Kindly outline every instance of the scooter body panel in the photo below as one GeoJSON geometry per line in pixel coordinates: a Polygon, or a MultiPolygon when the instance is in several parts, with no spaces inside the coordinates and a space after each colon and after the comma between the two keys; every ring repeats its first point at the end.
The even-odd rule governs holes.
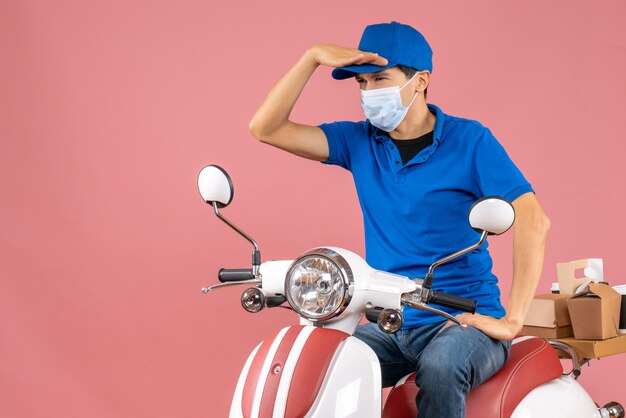
{"type": "Polygon", "coordinates": [[[377,358],[372,349],[360,340],[354,337],[350,337],[344,341],[335,354],[320,391],[313,407],[305,417],[310,418],[332,417],[339,418],[381,418],[381,381],[380,366],[377,358]]]}
{"type": "Polygon", "coordinates": [[[597,406],[589,395],[579,383],[570,376],[562,376],[560,378],[550,381],[539,386],[532,390],[518,405],[511,416],[511,418],[542,418],[557,417],[580,418],[600,418],[601,416],[597,406]]]}

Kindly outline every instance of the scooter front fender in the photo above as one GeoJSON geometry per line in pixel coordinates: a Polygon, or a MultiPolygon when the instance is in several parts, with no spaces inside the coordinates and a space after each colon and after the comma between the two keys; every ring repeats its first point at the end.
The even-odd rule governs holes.
{"type": "Polygon", "coordinates": [[[292,326],[283,329],[266,339],[254,349],[246,362],[239,379],[231,405],[230,418],[278,418],[313,417],[368,418],[381,417],[381,385],[380,368],[376,355],[365,343],[341,331],[310,326],[292,326]]]}

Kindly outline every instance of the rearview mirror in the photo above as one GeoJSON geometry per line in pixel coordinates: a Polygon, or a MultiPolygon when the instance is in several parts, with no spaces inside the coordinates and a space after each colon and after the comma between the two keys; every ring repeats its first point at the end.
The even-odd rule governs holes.
{"type": "Polygon", "coordinates": [[[205,202],[212,205],[216,203],[218,208],[223,208],[229,205],[233,199],[234,191],[233,185],[231,179],[226,171],[222,168],[216,165],[208,165],[201,170],[198,176],[198,188],[201,195],[205,202]]]}
{"type": "Polygon", "coordinates": [[[486,232],[490,235],[499,235],[507,231],[513,225],[515,218],[515,212],[513,206],[509,202],[502,198],[498,197],[486,197],[475,202],[469,210],[469,222],[473,229],[479,232],[486,232]]]}

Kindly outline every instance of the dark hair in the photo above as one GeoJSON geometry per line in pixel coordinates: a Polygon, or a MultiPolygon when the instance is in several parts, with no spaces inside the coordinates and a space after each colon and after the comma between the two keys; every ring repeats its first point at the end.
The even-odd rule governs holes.
{"type": "MultiPolygon", "coordinates": [[[[415,74],[419,71],[413,68],[400,65],[395,65],[397,66],[393,67],[398,69],[404,74],[407,79],[409,79],[415,75],[415,74]]],[[[427,92],[428,88],[426,88],[424,92],[424,96],[426,99],[427,95],[427,92]]]]}

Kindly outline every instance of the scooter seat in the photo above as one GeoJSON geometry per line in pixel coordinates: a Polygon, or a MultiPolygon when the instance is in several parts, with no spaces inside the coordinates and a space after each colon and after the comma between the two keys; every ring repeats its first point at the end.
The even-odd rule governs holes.
{"type": "MultiPolygon", "coordinates": [[[[554,350],[546,340],[538,338],[530,338],[513,344],[508,360],[501,370],[489,379],[471,390],[466,399],[466,418],[509,418],[517,406],[529,392],[539,385],[559,377],[564,370],[554,350]]],[[[393,389],[388,396],[383,412],[383,418],[415,418],[417,414],[415,398],[419,390],[415,383],[415,372],[402,379],[393,389]]]]}

